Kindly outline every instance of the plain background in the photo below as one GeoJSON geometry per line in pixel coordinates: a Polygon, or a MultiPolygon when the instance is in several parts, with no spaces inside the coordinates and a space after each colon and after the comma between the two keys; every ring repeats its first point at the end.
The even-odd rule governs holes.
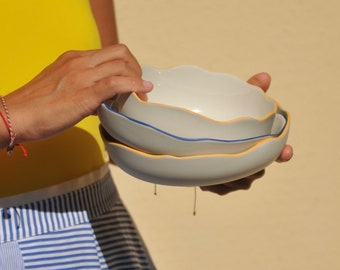
{"type": "Polygon", "coordinates": [[[158,196],[153,196],[154,186],[129,176],[116,167],[112,166],[120,192],[142,233],[156,264],[160,270],[210,269],[215,270],[233,269],[242,270],[263,269],[274,270],[321,270],[340,269],[340,171],[340,135],[340,91],[339,87],[340,71],[340,1],[334,0],[171,0],[116,0],[118,26],[120,41],[128,45],[141,64],[148,64],[162,69],[185,64],[197,65],[212,71],[231,73],[245,80],[255,73],[265,71],[271,74],[272,82],[269,95],[279,101],[283,107],[292,113],[292,125],[289,141],[294,147],[295,156],[290,162],[283,164],[274,163],[267,169],[264,177],[254,183],[250,190],[236,192],[223,197],[198,190],[197,216],[193,216],[194,189],[158,186],[158,196]]]}

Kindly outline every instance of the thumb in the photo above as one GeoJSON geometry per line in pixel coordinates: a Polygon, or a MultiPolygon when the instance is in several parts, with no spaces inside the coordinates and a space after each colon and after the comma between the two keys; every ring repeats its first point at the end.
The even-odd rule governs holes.
{"type": "Polygon", "coordinates": [[[271,78],[269,74],[264,72],[260,73],[259,73],[253,76],[247,81],[248,83],[259,87],[265,92],[269,89],[271,81],[271,78]]]}

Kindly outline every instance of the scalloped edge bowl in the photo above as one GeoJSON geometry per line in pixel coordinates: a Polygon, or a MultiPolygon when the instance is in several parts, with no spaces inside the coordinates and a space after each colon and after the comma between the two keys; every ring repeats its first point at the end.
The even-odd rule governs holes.
{"type": "MultiPolygon", "coordinates": [[[[179,109],[187,110],[191,113],[195,113],[212,121],[225,122],[246,117],[253,118],[261,121],[277,109],[274,100],[267,95],[258,87],[250,84],[230,74],[217,72],[212,72],[196,66],[190,65],[184,65],[162,70],[147,65],[143,65],[142,70],[144,79],[153,82],[155,88],[148,95],[148,101],[144,101],[138,98],[137,94],[131,94],[138,102],[150,105],[177,107],[179,109]]],[[[135,117],[140,116],[139,110],[135,108],[135,104],[132,106],[126,106],[120,111],[129,116],[135,117]]]]}
{"type": "MultiPolygon", "coordinates": [[[[201,138],[188,138],[169,133],[149,124],[133,119],[113,110],[107,104],[102,104],[98,114],[104,129],[113,137],[127,145],[150,154],[168,154],[176,156],[181,156],[205,154],[230,154],[242,152],[253,146],[258,142],[268,137],[276,137],[281,133],[285,126],[286,122],[284,117],[280,114],[276,114],[269,134],[247,138],[243,138],[239,140],[227,140],[199,137],[201,138]]],[[[227,127],[232,127],[236,125],[227,125],[225,130],[228,131],[227,127]]]]}

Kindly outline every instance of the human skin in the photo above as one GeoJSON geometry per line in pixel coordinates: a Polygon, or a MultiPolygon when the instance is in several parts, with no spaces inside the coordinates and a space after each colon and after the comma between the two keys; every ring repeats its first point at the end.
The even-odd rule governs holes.
{"type": "MultiPolygon", "coordinates": [[[[102,102],[118,94],[134,91],[138,93],[145,93],[152,90],[152,83],[142,80],[140,66],[135,58],[126,46],[121,44],[116,44],[101,49],[85,51],[69,51],[65,53],[27,84],[6,96],[5,99],[10,115],[12,128],[16,134],[15,143],[42,140],[57,134],[74,125],[84,118],[95,113],[102,102]]],[[[0,124],[0,147],[5,148],[9,142],[9,135],[5,126],[0,124]]],[[[0,111],[5,114],[4,109],[1,105],[0,111]]]]}

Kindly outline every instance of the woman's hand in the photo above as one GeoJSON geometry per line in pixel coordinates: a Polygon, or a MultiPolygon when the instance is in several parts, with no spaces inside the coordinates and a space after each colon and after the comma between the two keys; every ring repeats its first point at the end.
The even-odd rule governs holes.
{"type": "MultiPolygon", "coordinates": [[[[239,190],[246,190],[250,188],[254,180],[261,178],[264,174],[266,170],[262,170],[254,174],[244,178],[223,184],[209,186],[201,187],[202,191],[210,191],[217,194],[221,195],[225,195],[231,192],[239,190]]],[[[260,73],[255,75],[248,80],[248,83],[258,86],[264,91],[266,92],[269,88],[271,80],[270,76],[266,73],[260,73]]],[[[293,156],[293,149],[290,145],[286,145],[282,150],[279,157],[278,156],[277,162],[286,162],[290,160],[293,156]]]]}
{"type": "Polygon", "coordinates": [[[30,82],[21,88],[5,97],[8,109],[11,117],[12,127],[17,135],[16,144],[25,141],[40,140],[56,134],[72,126],[87,116],[94,114],[102,102],[120,93],[124,93],[133,91],[142,94],[152,90],[152,83],[141,80],[141,69],[137,61],[125,45],[113,45],[103,49],[86,51],[69,51],[62,55],[30,82]]]}

